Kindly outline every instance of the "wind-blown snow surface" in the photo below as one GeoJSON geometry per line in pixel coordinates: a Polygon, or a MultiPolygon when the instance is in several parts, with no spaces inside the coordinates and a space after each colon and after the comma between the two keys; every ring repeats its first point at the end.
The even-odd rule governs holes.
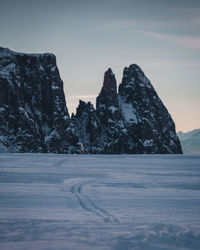
{"type": "Polygon", "coordinates": [[[200,249],[200,156],[172,155],[115,155],[109,156],[34,154],[0,154],[0,249],[74,249],[101,249],[105,250],[110,249],[120,250],[135,249],[146,249],[150,250],[167,249],[200,249]]]}

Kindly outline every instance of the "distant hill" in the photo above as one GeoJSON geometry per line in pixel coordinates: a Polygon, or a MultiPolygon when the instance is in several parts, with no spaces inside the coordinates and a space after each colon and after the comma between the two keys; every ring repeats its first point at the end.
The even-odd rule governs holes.
{"type": "Polygon", "coordinates": [[[200,154],[200,129],[196,129],[186,133],[181,132],[181,131],[177,133],[178,136],[182,146],[183,153],[188,154],[200,154]]]}

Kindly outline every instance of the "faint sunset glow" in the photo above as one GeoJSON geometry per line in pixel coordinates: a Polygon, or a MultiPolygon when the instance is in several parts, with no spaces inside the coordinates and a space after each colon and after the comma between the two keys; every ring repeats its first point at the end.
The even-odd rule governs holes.
{"type": "Polygon", "coordinates": [[[138,64],[150,80],[162,100],[173,117],[176,124],[177,131],[181,130],[186,131],[200,127],[200,117],[198,108],[200,107],[200,31],[199,27],[200,15],[200,1],[194,0],[107,0],[73,0],[45,0],[41,1],[21,0],[16,1],[10,0],[1,0],[0,15],[1,46],[10,48],[12,50],[31,53],[38,53],[51,52],[55,54],[62,79],[63,79],[67,105],[70,112],[75,112],[79,99],[90,101],[95,105],[95,98],[98,94],[102,86],[104,73],[110,66],[116,76],[118,85],[120,84],[124,67],[134,63],[138,64]]]}

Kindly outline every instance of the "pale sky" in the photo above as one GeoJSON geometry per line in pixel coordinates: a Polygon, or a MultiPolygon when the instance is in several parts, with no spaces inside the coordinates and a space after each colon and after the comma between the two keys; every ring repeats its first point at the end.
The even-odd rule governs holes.
{"type": "Polygon", "coordinates": [[[120,84],[124,67],[134,63],[138,64],[150,80],[157,92],[175,121],[177,131],[181,130],[185,132],[200,127],[200,0],[194,0],[70,0],[0,0],[0,46],[10,48],[11,50],[28,53],[41,53],[50,52],[56,54],[57,62],[64,85],[67,105],[70,112],[75,111],[79,99],[95,102],[95,98],[98,94],[102,86],[104,72],[111,67],[117,79],[117,83],[120,84]]]}

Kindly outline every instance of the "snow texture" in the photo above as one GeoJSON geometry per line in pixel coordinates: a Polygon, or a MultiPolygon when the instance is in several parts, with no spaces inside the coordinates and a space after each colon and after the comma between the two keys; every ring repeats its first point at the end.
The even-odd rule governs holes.
{"type": "Polygon", "coordinates": [[[131,123],[138,123],[138,120],[136,115],[136,111],[133,107],[131,103],[125,103],[119,96],[119,104],[121,111],[126,123],[130,122],[131,123]]]}
{"type": "Polygon", "coordinates": [[[0,158],[0,250],[16,250],[26,249],[31,250],[57,249],[102,250],[165,250],[179,250],[200,249],[200,156],[172,155],[118,155],[114,156],[75,155],[37,154],[13,154],[1,153],[0,158]]]}

